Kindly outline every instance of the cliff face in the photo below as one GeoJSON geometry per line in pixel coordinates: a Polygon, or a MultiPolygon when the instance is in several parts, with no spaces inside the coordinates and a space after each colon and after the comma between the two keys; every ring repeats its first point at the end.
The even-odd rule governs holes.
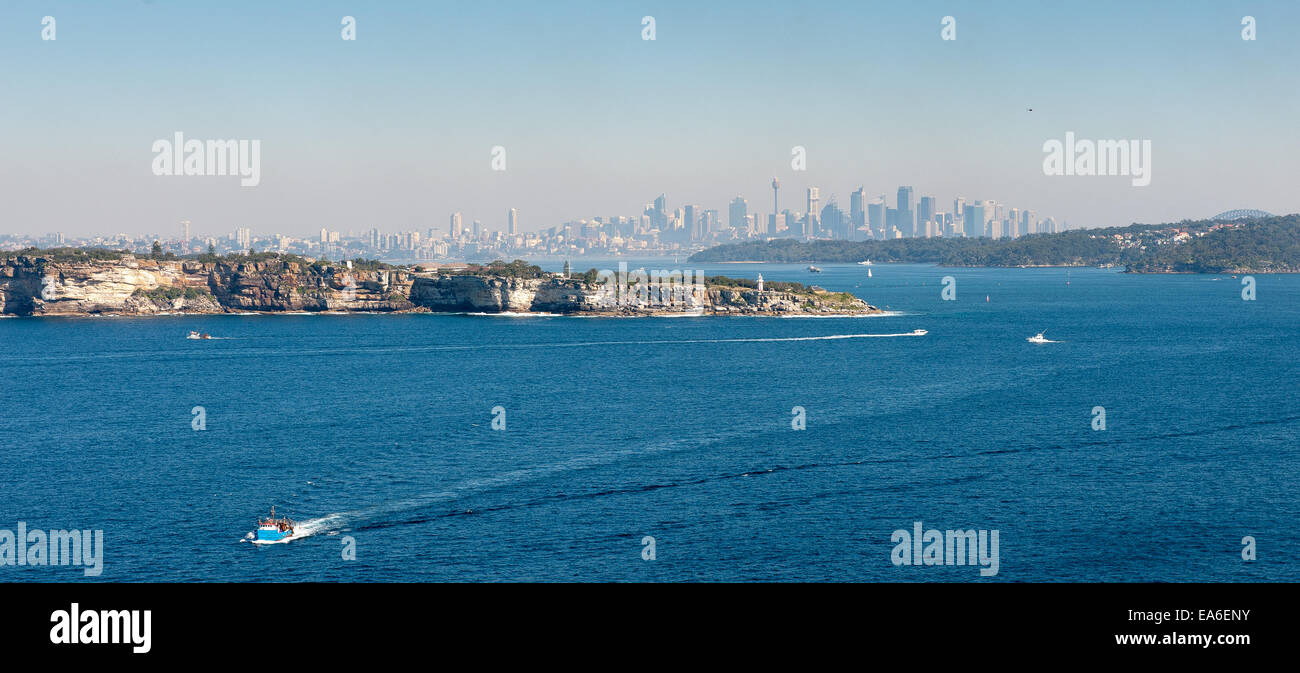
{"type": "Polygon", "coordinates": [[[715,314],[756,315],[826,315],[879,313],[879,309],[848,293],[836,293],[817,291],[807,294],[768,290],[761,292],[755,289],[726,287],[722,288],[709,288],[707,292],[710,311],[715,314]]]}
{"type": "Polygon", "coordinates": [[[546,278],[530,279],[472,276],[417,277],[411,288],[410,300],[416,305],[437,312],[534,312],[609,315],[643,315],[685,313],[701,313],[723,315],[875,314],[879,309],[847,293],[812,292],[807,294],[731,287],[690,288],[680,296],[654,295],[648,298],[633,291],[618,294],[617,300],[607,286],[575,279],[546,278]]]}
{"type": "Polygon", "coordinates": [[[384,312],[409,309],[413,307],[408,298],[412,281],[410,274],[400,270],[350,270],[342,266],[306,267],[294,262],[271,261],[228,265],[224,264],[206,265],[208,287],[222,306],[233,311],[342,311],[384,312]]]}
{"type": "Polygon", "coordinates": [[[4,260],[0,270],[0,313],[23,315],[79,315],[103,313],[150,314],[165,312],[213,313],[232,311],[394,311],[414,308],[407,298],[412,280],[406,272],[394,270],[361,271],[331,266],[312,266],[304,268],[293,262],[275,261],[236,264],[190,261],[157,261],[126,256],[121,259],[67,262],[19,256],[4,260]]]}
{"type": "Polygon", "coordinates": [[[534,312],[594,315],[715,314],[734,315],[864,314],[879,311],[860,299],[844,293],[763,291],[737,287],[680,286],[677,292],[646,292],[650,285],[614,290],[612,285],[556,277],[522,278],[504,276],[415,274],[402,269],[364,270],[275,259],[243,262],[158,261],[125,256],[116,259],[65,261],[19,256],[0,261],[0,313],[16,315],[80,315],[110,313],[141,315],[175,312],[192,313],[322,311],[377,312],[408,311],[461,312],[534,312]]]}
{"type": "Polygon", "coordinates": [[[533,312],[566,313],[600,311],[598,287],[585,284],[581,281],[554,278],[534,279],[476,276],[417,277],[411,287],[410,300],[416,305],[437,312],[533,312]]]}

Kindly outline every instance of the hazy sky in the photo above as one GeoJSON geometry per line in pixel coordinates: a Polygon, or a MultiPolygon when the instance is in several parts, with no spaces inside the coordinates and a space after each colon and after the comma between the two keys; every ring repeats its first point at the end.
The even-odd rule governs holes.
{"type": "Polygon", "coordinates": [[[898,185],[909,184],[950,211],[953,196],[996,200],[1086,227],[1206,217],[1234,207],[1299,212],[1297,133],[1300,3],[1292,2],[702,2],[210,2],[155,0],[148,2],[4,2],[0,19],[0,233],[173,233],[188,218],[196,235],[224,235],[243,225],[256,234],[445,227],[452,210],[502,230],[509,207],[518,208],[524,231],[593,216],[633,215],[662,191],[672,208],[688,202],[723,212],[738,193],[763,213],[771,209],[771,177],[782,179],[782,206],[801,211],[806,186],[815,185],[845,207],[858,184],[892,202],[898,185]],[[1151,186],[1134,188],[1127,177],[1045,177],[1042,144],[1068,131],[1089,139],[1150,139],[1154,151],[1151,186]],[[261,185],[241,188],[236,177],[161,177],[151,174],[152,142],[180,131],[194,139],[260,139],[261,185]],[[795,144],[808,148],[808,171],[791,171],[790,152],[795,144]],[[345,14],[357,18],[357,41],[339,39],[345,14]],[[506,172],[491,171],[491,147],[506,147],[506,172]],[[1256,17],[1258,40],[1241,40],[1242,16],[1256,17]],[[945,14],[957,18],[957,40],[939,38],[945,14]],[[41,18],[56,18],[57,40],[41,40],[41,18]],[[657,40],[642,41],[642,17],[656,18],[657,40]]]}

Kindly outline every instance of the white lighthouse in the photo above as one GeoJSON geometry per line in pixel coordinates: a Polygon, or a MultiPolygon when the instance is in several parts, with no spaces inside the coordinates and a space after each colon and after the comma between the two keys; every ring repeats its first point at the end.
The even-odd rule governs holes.
{"type": "Polygon", "coordinates": [[[761,273],[759,273],[757,279],[757,291],[762,292],[764,288],[764,282],[761,273]]]}

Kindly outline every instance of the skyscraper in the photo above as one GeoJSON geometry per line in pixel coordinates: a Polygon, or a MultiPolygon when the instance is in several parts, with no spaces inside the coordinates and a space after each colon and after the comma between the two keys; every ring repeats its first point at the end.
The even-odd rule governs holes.
{"type": "Polygon", "coordinates": [[[819,220],[821,224],[823,233],[829,235],[834,238],[842,239],[847,238],[847,228],[844,213],[840,210],[833,197],[821,211],[819,220]]]}
{"type": "Polygon", "coordinates": [[[457,211],[450,216],[450,222],[449,226],[450,230],[450,234],[453,239],[459,239],[463,230],[463,222],[461,212],[457,211]]]}
{"type": "Polygon", "coordinates": [[[856,191],[852,192],[850,202],[850,210],[851,238],[855,239],[859,237],[858,229],[866,224],[865,203],[865,189],[861,185],[856,191]]]}
{"type": "Polygon", "coordinates": [[[915,217],[913,207],[913,188],[909,186],[900,186],[897,193],[897,206],[896,225],[905,237],[915,236],[915,217]]]}
{"type": "Polygon", "coordinates": [[[699,217],[698,206],[694,205],[685,205],[683,209],[682,221],[682,225],[691,240],[701,240],[705,238],[701,219],[699,217]]]}
{"type": "Polygon", "coordinates": [[[666,207],[666,195],[661,193],[653,202],[653,209],[651,213],[651,219],[652,225],[662,230],[666,229],[668,217],[666,207]]]}
{"type": "Polygon", "coordinates": [[[809,187],[807,190],[807,207],[805,219],[806,221],[804,233],[804,237],[814,237],[820,228],[817,219],[817,214],[820,209],[820,196],[818,187],[809,187]]]}
{"type": "Polygon", "coordinates": [[[508,226],[507,230],[508,234],[513,235],[517,233],[518,215],[518,210],[514,208],[511,208],[508,213],[508,226]]]}
{"type": "Polygon", "coordinates": [[[869,226],[871,230],[873,238],[885,238],[887,233],[886,208],[884,196],[882,195],[869,203],[867,207],[869,226]]]}
{"type": "Polygon", "coordinates": [[[979,238],[984,235],[984,201],[975,201],[975,205],[967,205],[965,217],[962,218],[965,229],[966,238],[979,238]]]}
{"type": "Polygon", "coordinates": [[[927,227],[927,223],[933,223],[936,215],[936,201],[934,197],[930,196],[922,196],[919,201],[916,218],[916,226],[919,234],[923,234],[927,237],[933,237],[935,231],[931,228],[927,227]]]}
{"type": "Polygon", "coordinates": [[[187,244],[191,239],[191,223],[188,219],[181,222],[182,228],[183,242],[187,244]]]}
{"type": "Polygon", "coordinates": [[[787,215],[784,213],[775,213],[767,216],[767,225],[765,230],[761,230],[757,233],[772,236],[777,234],[787,228],[786,221],[787,215]]]}
{"type": "Polygon", "coordinates": [[[774,206],[773,213],[775,216],[779,211],[778,202],[778,198],[779,182],[778,178],[774,177],[772,181],[773,197],[773,202],[774,206]]]}
{"type": "Polygon", "coordinates": [[[739,195],[730,202],[728,224],[733,229],[742,229],[744,226],[745,218],[748,213],[747,202],[739,195]]]}
{"type": "Polygon", "coordinates": [[[717,209],[705,209],[702,213],[702,228],[704,232],[708,233],[722,230],[720,218],[717,209]]]}

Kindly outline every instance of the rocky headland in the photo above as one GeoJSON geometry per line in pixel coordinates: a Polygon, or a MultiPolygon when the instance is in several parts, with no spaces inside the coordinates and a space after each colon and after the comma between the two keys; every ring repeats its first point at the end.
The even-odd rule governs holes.
{"type": "Polygon", "coordinates": [[[268,255],[245,258],[157,259],[120,254],[44,256],[16,255],[0,260],[0,314],[14,316],[49,316],[323,312],[528,312],[576,315],[646,315],[669,314],[734,315],[865,315],[881,311],[851,294],[777,284],[781,289],[746,287],[728,278],[726,285],[697,281],[672,288],[645,280],[611,291],[611,279],[543,273],[534,266],[528,274],[515,274],[519,266],[481,267],[465,272],[414,269],[375,264],[373,268],[268,255]]]}

